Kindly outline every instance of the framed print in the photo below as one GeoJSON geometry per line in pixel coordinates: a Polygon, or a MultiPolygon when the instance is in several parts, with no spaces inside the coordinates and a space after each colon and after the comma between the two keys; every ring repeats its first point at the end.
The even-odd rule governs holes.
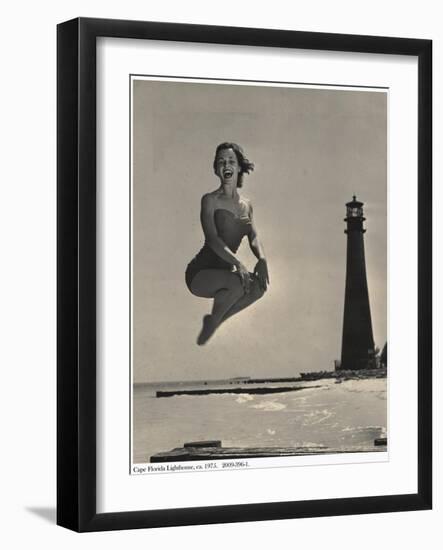
{"type": "Polygon", "coordinates": [[[431,107],[432,43],[424,40],[81,18],[58,25],[58,524],[77,531],[91,531],[428,509],[432,504],[431,267],[431,107]]]}

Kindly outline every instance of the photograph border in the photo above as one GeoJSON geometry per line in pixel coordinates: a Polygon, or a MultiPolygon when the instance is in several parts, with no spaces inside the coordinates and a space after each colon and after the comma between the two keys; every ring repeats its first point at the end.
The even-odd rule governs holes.
{"type": "Polygon", "coordinates": [[[432,124],[432,42],[428,40],[335,34],[168,23],[79,18],[58,25],[57,42],[57,375],[57,524],[78,531],[91,531],[235,522],[430,509],[432,505],[432,124]],[[418,373],[418,452],[417,493],[383,496],[199,507],[112,513],[96,513],[97,484],[96,447],[97,443],[96,412],[97,372],[97,268],[96,111],[96,42],[98,37],[266,47],[417,56],[418,62],[418,163],[417,186],[418,208],[418,373]]]}

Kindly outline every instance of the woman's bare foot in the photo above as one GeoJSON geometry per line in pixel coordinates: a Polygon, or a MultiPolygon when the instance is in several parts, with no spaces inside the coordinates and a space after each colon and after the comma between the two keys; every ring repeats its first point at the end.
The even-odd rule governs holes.
{"type": "Polygon", "coordinates": [[[216,330],[218,326],[212,315],[205,315],[203,318],[203,325],[200,333],[197,339],[197,344],[201,346],[205,344],[209,340],[216,330]]]}

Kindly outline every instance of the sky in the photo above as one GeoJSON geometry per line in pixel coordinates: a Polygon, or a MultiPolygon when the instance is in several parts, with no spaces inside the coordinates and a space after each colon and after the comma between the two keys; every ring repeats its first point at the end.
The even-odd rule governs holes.
{"type": "MultiPolygon", "coordinates": [[[[355,195],[364,203],[366,264],[375,344],[382,349],[387,335],[387,92],[244,85],[218,83],[136,80],[133,85],[132,165],[133,229],[133,378],[135,383],[186,380],[207,380],[241,376],[262,377],[296,376],[301,372],[332,370],[334,359],[340,359],[346,264],[345,205],[355,195]],[[185,268],[204,243],[199,217],[201,196],[220,185],[212,167],[216,145],[227,140],[239,143],[256,169],[245,177],[240,193],[252,201],[256,225],[267,256],[271,285],[262,300],[225,322],[205,347],[195,345],[203,315],[210,312],[211,300],[194,297],[185,286],[185,268]]],[[[251,272],[256,262],[245,238],[238,253],[251,272]]]]}

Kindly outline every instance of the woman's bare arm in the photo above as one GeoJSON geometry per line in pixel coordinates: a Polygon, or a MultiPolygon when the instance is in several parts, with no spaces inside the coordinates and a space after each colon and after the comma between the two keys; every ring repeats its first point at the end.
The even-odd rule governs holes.
{"type": "Polygon", "coordinates": [[[258,260],[256,265],[254,271],[260,282],[261,287],[265,290],[270,281],[264,249],[262,244],[259,238],[257,228],[254,221],[253,214],[252,204],[249,203],[249,215],[251,222],[251,230],[248,236],[249,244],[251,250],[258,260]]]}
{"type": "Polygon", "coordinates": [[[251,230],[248,236],[249,243],[251,250],[258,260],[266,260],[263,246],[258,236],[258,232],[254,221],[252,205],[249,202],[249,215],[251,222],[251,230]]]}

